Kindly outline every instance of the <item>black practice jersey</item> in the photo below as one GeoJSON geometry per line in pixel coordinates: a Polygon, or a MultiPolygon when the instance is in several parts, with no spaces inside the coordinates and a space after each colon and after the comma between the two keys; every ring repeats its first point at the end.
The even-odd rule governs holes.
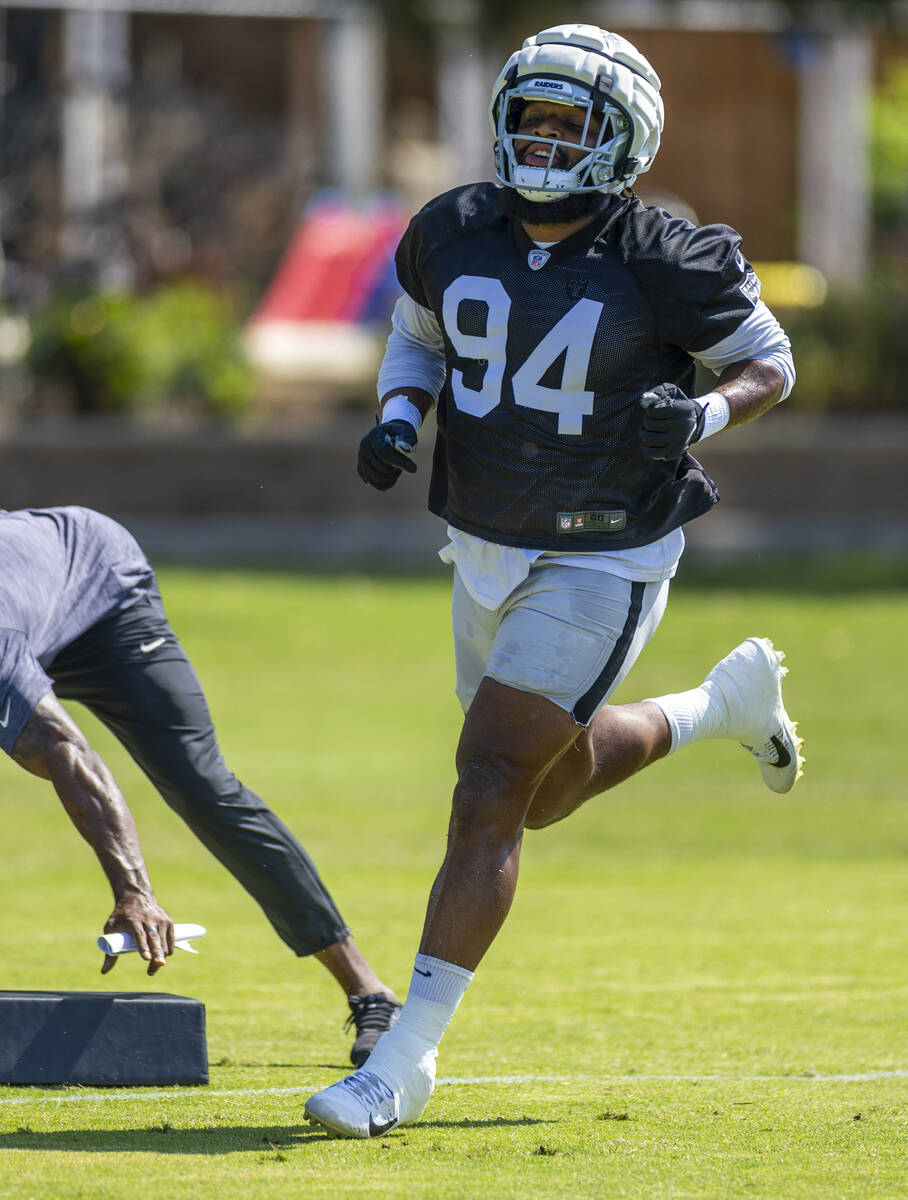
{"type": "Polygon", "coordinates": [[[740,251],[740,237],[725,225],[696,226],[632,199],[614,198],[596,222],[547,250],[540,250],[501,208],[499,188],[486,183],[458,188],[435,199],[414,217],[399,246],[396,260],[400,284],[417,303],[434,311],[444,338],[447,378],[438,403],[438,431],[428,507],[453,526],[500,544],[563,551],[631,548],[649,543],[710,508],[719,498],[714,484],[690,454],[675,462],[651,462],[639,451],[640,395],[661,382],[671,382],[692,393],[695,364],[690,352],[708,349],[733,332],[754,309],[760,285],[740,251]]]}

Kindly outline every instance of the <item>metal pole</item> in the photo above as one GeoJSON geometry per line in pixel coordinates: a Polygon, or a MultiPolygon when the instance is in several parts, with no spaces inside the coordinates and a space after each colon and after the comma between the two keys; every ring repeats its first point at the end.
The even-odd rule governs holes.
{"type": "Polygon", "coordinates": [[[379,13],[371,6],[364,6],[350,13],[344,13],[327,23],[320,90],[325,123],[326,144],[324,149],[331,182],[356,198],[366,195],[377,187],[380,181],[380,158],[386,143],[385,84],[385,30],[379,13]]]}
{"type": "Polygon", "coordinates": [[[62,196],[64,217],[61,242],[62,258],[109,286],[128,286],[132,279],[132,264],[126,250],[122,226],[122,202],[128,179],[128,163],[126,155],[127,113],[122,96],[129,74],[129,14],[73,10],[63,13],[65,91],[62,115],[62,196]]]}
{"type": "Polygon", "coordinates": [[[856,286],[864,280],[868,267],[871,230],[869,184],[868,140],[869,102],[872,80],[872,43],[869,34],[853,29],[814,34],[800,70],[799,196],[798,251],[801,260],[821,269],[830,281],[856,286]]]}
{"type": "Polygon", "coordinates": [[[473,5],[458,7],[445,6],[437,11],[439,137],[449,153],[453,171],[448,186],[491,179],[493,174],[492,139],[488,118],[488,105],[495,74],[501,65],[485,48],[479,35],[477,16],[473,5]]]}

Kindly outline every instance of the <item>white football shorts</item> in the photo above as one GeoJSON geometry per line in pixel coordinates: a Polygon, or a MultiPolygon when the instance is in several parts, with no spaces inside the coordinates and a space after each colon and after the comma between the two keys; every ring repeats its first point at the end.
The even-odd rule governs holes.
{"type": "Polygon", "coordinates": [[[473,600],[455,568],[452,610],[457,681],[456,692],[464,713],[469,709],[484,674],[517,690],[539,694],[570,713],[579,726],[588,726],[598,709],[618,687],[657,628],[666,607],[670,581],[650,582],[628,580],[603,571],[536,561],[527,577],[495,611],[483,607],[473,600]]]}

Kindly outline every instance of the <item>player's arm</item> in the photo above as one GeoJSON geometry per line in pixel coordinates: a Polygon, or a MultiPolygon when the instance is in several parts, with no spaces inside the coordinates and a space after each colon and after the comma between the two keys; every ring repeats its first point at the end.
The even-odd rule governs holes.
{"type": "Polygon", "coordinates": [[[694,353],[695,358],[719,376],[713,390],[701,396],[689,398],[673,384],[662,384],[643,396],[644,413],[641,435],[644,452],[651,458],[676,459],[694,443],[729,426],[743,425],[760,417],[789,394],[796,378],[789,340],[766,305],[758,300],[753,312],[734,332],[706,350],[694,353]]]}
{"type": "Polygon", "coordinates": [[[790,394],[795,382],[795,369],[789,340],[781,326],[763,300],[758,300],[752,314],[731,334],[707,349],[695,353],[694,357],[719,376],[714,391],[724,397],[729,407],[728,426],[744,424],[759,417],[790,394]]]}
{"type": "MultiPolygon", "coordinates": [[[[73,824],[94,851],[111,886],[116,907],[104,927],[104,932],[125,932],[131,934],[142,957],[149,963],[148,973],[154,975],[174,948],[173,922],[157,902],[152,889],[133,817],[108,768],[51,692],[46,693],[36,705],[12,749],[11,756],[25,770],[51,782],[73,824]]],[[[102,973],[107,973],[116,964],[116,957],[106,955],[102,973]]]]}
{"type": "Polygon", "coordinates": [[[359,444],[358,471],[363,481],[380,490],[387,490],[396,482],[402,470],[412,473],[417,469],[410,456],[416,444],[418,429],[437,401],[446,373],[443,339],[434,314],[405,294],[397,303],[392,318],[392,328],[379,372],[378,381],[381,415],[377,424],[359,444]]]}
{"type": "Polygon", "coordinates": [[[735,363],[723,369],[714,388],[714,393],[723,396],[728,406],[729,412],[727,423],[729,427],[745,424],[756,419],[780,402],[785,391],[785,378],[780,370],[770,362],[753,359],[735,363]]]}

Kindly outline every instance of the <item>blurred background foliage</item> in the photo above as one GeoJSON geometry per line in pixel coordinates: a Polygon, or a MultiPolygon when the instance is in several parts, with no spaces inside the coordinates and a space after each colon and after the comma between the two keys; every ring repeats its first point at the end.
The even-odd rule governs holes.
{"type": "Polygon", "coordinates": [[[908,297],[903,286],[897,286],[882,273],[861,292],[831,292],[822,306],[779,313],[792,343],[798,381],[786,405],[799,410],[817,412],[842,412],[873,411],[906,412],[905,381],[908,376],[908,297]]]}
{"type": "Polygon", "coordinates": [[[65,385],[71,392],[76,413],[139,414],[153,409],[172,408],[204,417],[233,417],[246,409],[252,397],[253,379],[242,350],[240,325],[232,305],[204,286],[188,281],[161,287],[145,295],[110,291],[87,291],[56,295],[31,318],[31,340],[26,357],[27,367],[38,382],[65,385]]]}
{"type": "MultiPolygon", "coordinates": [[[[232,96],[206,87],[203,66],[186,63],[175,73],[160,54],[144,75],[137,71],[129,104],[130,183],[110,221],[100,220],[94,235],[132,264],[134,276],[128,286],[73,281],[55,266],[60,215],[54,196],[60,151],[59,96],[51,90],[18,89],[0,110],[3,159],[0,211],[7,258],[0,343],[0,409],[39,416],[44,412],[140,414],[180,412],[229,419],[263,405],[262,392],[243,352],[244,327],[295,230],[305,187],[318,187],[316,139],[295,144],[292,157],[282,152],[284,134],[270,111],[245,111],[232,96]]],[[[902,57],[887,64],[872,99],[870,159],[874,255],[868,283],[859,290],[830,289],[823,303],[803,301],[785,281],[784,264],[766,264],[764,295],[792,336],[799,381],[786,407],[816,411],[905,410],[902,382],[908,373],[908,63],[902,57]]],[[[528,30],[565,19],[563,8],[536,0],[500,0],[478,8],[492,44],[512,44],[528,30]]],[[[405,33],[412,58],[428,31],[431,6],[419,0],[382,0],[391,40],[405,33]]],[[[883,22],[891,6],[883,0],[832,0],[822,11],[841,13],[840,19],[883,22]]],[[[810,0],[787,0],[795,21],[809,25],[819,7],[810,0]]],[[[374,404],[370,380],[361,388],[361,403],[374,404]]],[[[277,40],[282,34],[276,22],[264,35],[277,40]]],[[[456,20],[457,4],[447,5],[448,19],[456,20]]]]}
{"type": "Polygon", "coordinates": [[[908,151],[908,62],[891,62],[873,97],[871,113],[870,179],[874,225],[874,256],[869,282],[862,290],[831,290],[822,305],[780,311],[794,348],[798,380],[790,405],[813,411],[906,411],[904,379],[908,378],[908,151]]]}
{"type": "Polygon", "coordinates": [[[905,235],[908,230],[908,63],[896,61],[891,63],[874,97],[872,112],[871,171],[874,215],[878,231],[885,244],[886,236],[891,233],[905,235]]]}

